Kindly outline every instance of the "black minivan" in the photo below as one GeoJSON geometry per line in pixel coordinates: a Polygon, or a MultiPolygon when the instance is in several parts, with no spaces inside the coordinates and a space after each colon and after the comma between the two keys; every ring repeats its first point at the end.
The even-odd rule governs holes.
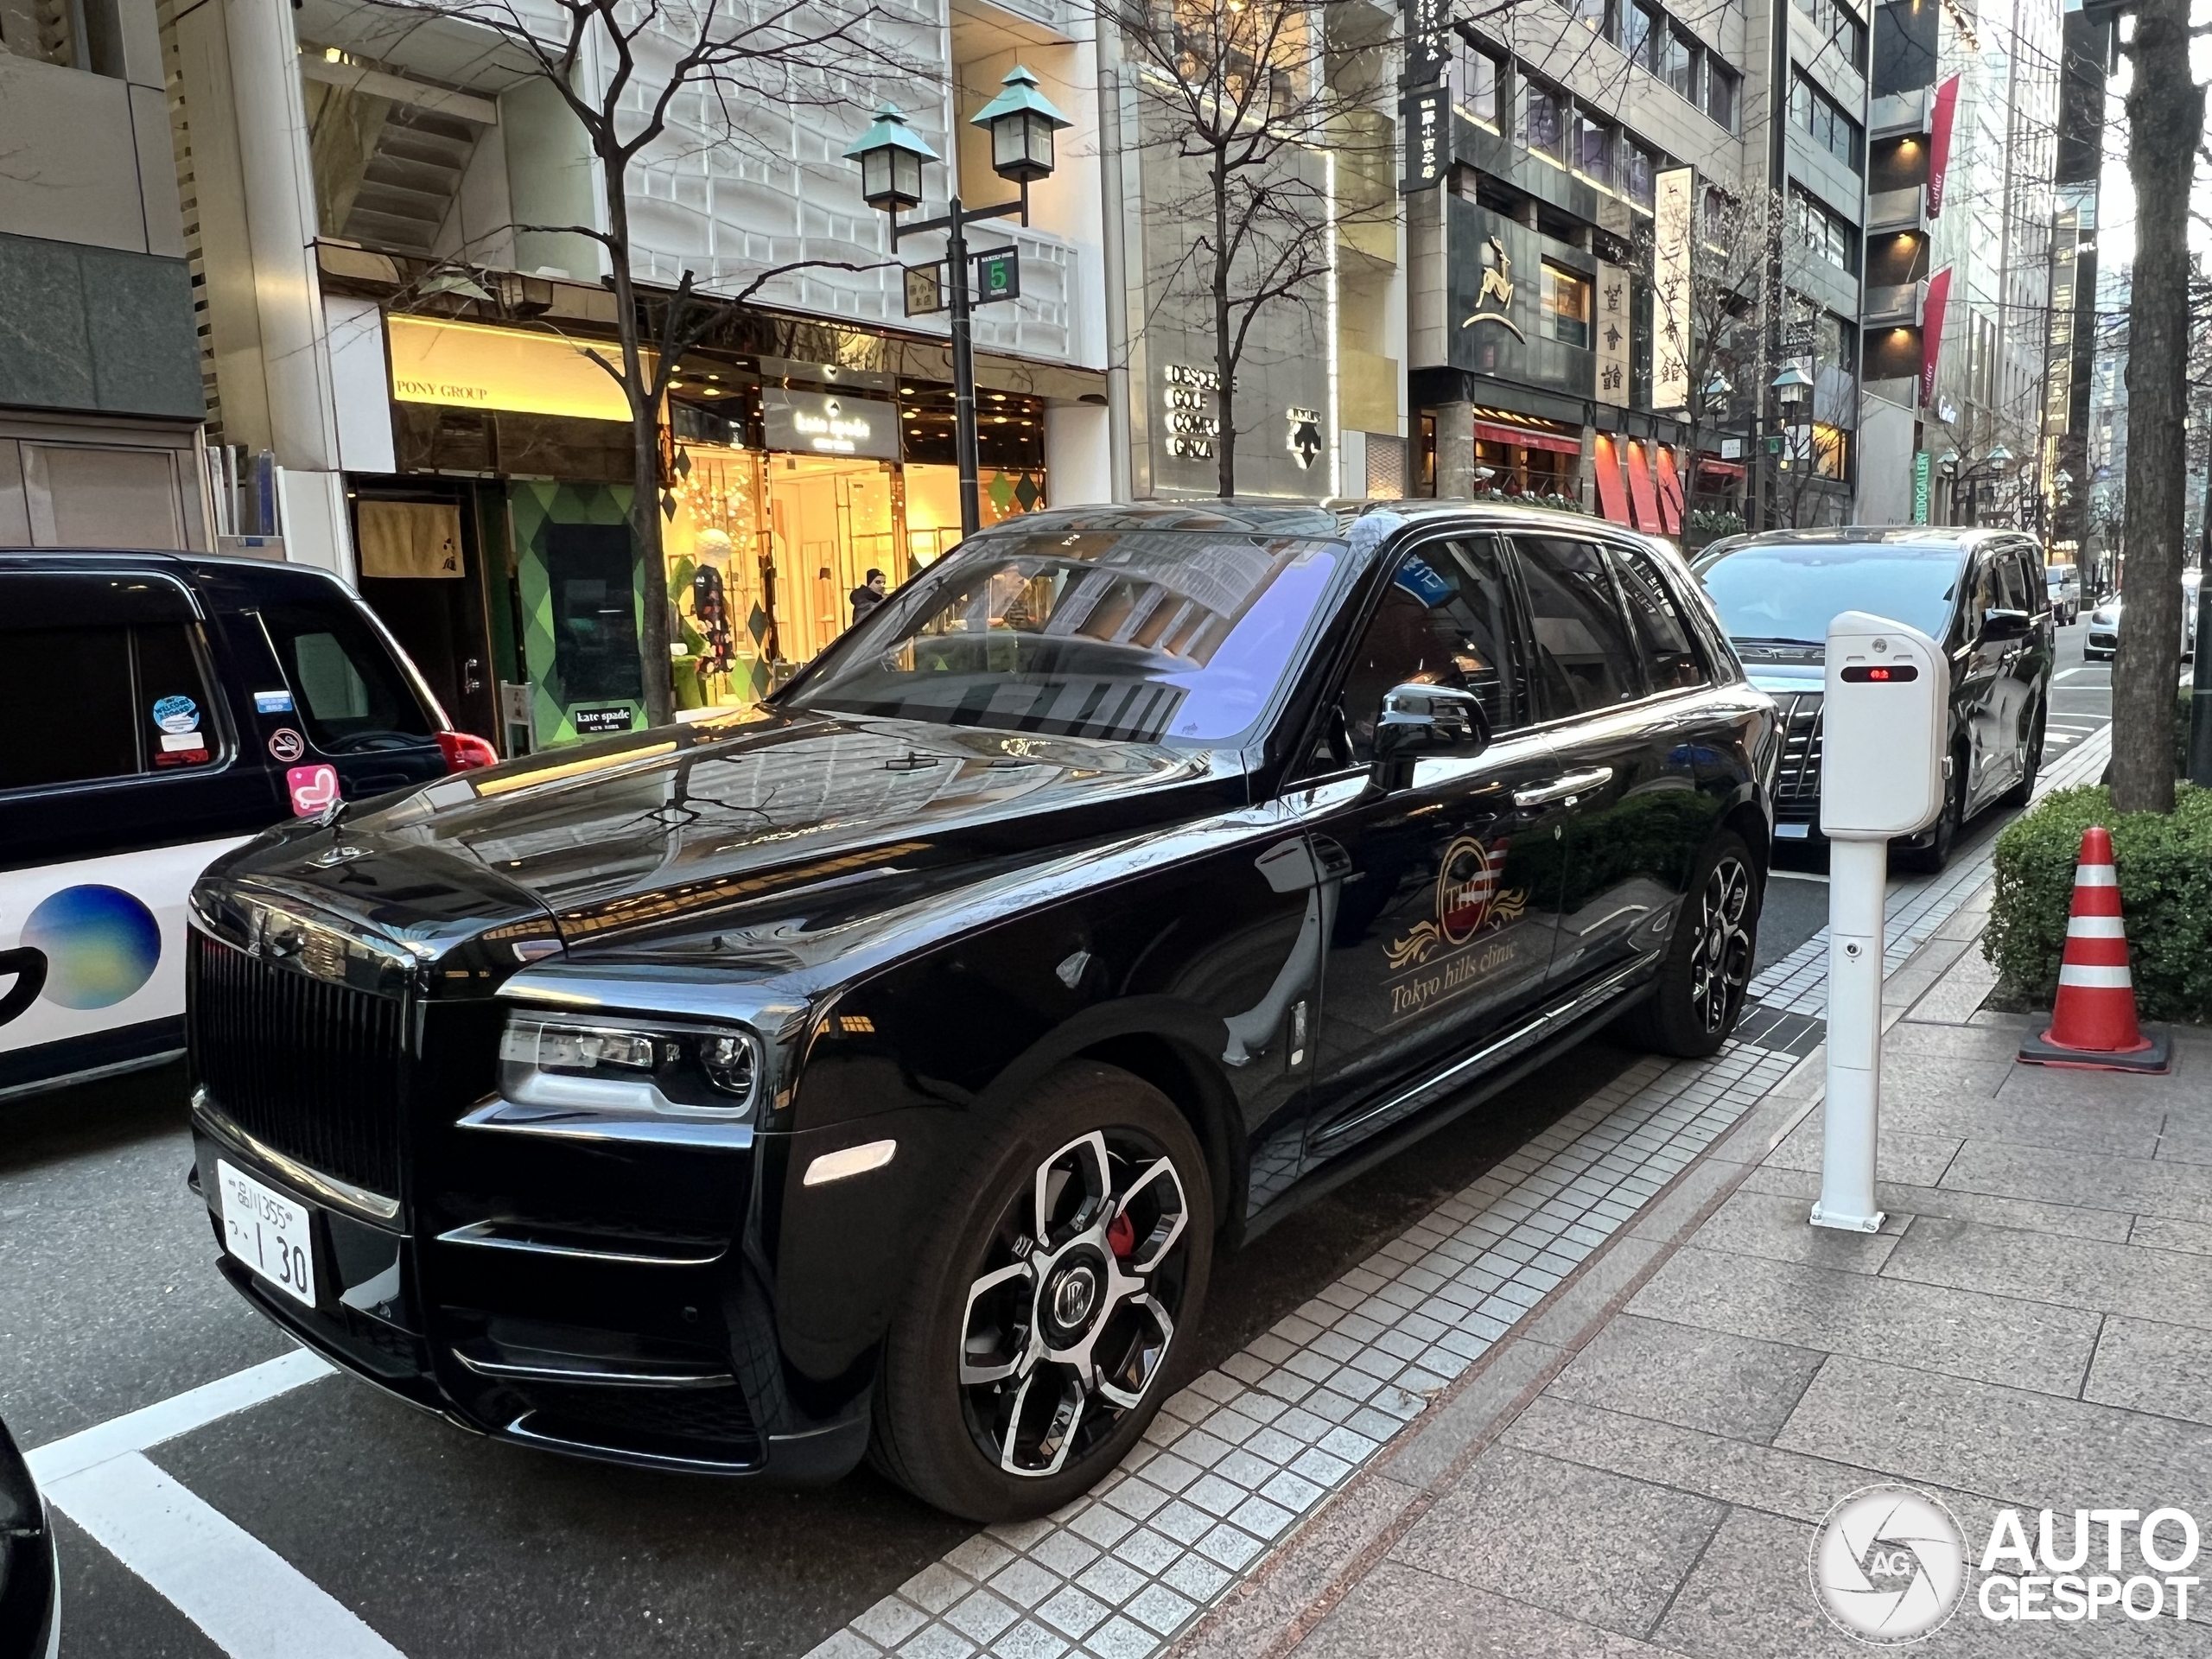
{"type": "Polygon", "coordinates": [[[1716,542],[1693,563],[1754,684],[1774,697],[1784,717],[1785,747],[1774,789],[1777,839],[1818,839],[1825,639],[1829,620],[1845,610],[1859,610],[1902,621],[1936,640],[1953,666],[1946,807],[1933,828],[1897,843],[1902,864],[1926,872],[1942,868],[1961,826],[1991,804],[2024,804],[2031,797],[2044,749],[2056,647],[2049,589],[2037,543],[2016,531],[1901,525],[1771,532],[1716,542]]]}
{"type": "Polygon", "coordinates": [[[10,727],[0,746],[0,1096],[158,1061],[182,1049],[184,903],[192,882],[212,859],[271,824],[498,760],[484,740],[455,732],[410,664],[354,592],[318,569],[255,560],[129,551],[0,551],[0,696],[10,727]]]}

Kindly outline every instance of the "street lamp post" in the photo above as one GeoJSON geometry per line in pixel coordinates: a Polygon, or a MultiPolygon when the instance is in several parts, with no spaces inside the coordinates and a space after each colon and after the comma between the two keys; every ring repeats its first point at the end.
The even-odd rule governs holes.
{"type": "MultiPolygon", "coordinates": [[[[1781,451],[1777,472],[1786,467],[1790,458],[1794,434],[1798,423],[1794,419],[1801,403],[1809,403],[1815,384],[1811,377],[1793,360],[1774,377],[1769,385],[1778,403],[1781,433],[1777,441],[1781,451]]],[[[1802,501],[1802,492],[1795,498],[1791,513],[1791,528],[1796,528],[1796,503],[1802,501]]]]}
{"type": "Polygon", "coordinates": [[[1984,480],[1999,479],[2013,459],[2009,448],[2000,442],[1993,446],[1978,461],[1969,461],[1955,450],[1947,452],[1940,462],[1940,469],[1950,479],[1953,522],[1959,523],[1961,493],[1965,488],[1970,523],[1979,523],[1978,485],[1984,480]]]}
{"type": "Polygon", "coordinates": [[[966,209],[957,194],[950,197],[945,214],[902,226],[899,215],[920,205],[922,162],[940,159],[893,104],[879,105],[874,124],[843,153],[861,164],[863,199],[889,217],[891,246],[895,252],[901,237],[942,230],[946,232],[945,307],[950,316],[955,402],[955,436],[963,537],[972,536],[981,528],[978,443],[971,318],[973,303],[965,228],[975,222],[1017,215],[1025,228],[1029,223],[1028,187],[1054,170],[1054,132],[1073,124],[1041,94],[1036,76],[1018,64],[1003,78],[1001,92],[970,119],[991,135],[993,171],[1020,187],[1018,200],[966,209]]]}

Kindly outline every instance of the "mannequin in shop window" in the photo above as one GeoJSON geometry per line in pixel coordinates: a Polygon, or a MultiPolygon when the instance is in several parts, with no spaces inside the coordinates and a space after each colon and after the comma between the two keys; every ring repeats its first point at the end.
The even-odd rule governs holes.
{"type": "Polygon", "coordinates": [[[850,599],[853,623],[857,625],[884,601],[887,585],[885,575],[880,569],[871,568],[865,574],[864,585],[851,591],[850,599]]]}

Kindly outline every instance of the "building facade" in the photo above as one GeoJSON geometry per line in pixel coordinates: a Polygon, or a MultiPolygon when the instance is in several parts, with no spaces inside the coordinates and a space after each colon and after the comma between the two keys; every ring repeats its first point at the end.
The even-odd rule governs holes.
{"type": "Polygon", "coordinates": [[[2056,194],[2063,32],[2058,0],[2005,0],[1977,5],[1891,0],[1876,15],[1874,150],[1869,224],[1865,441],[1869,463],[1862,476],[1858,516],[1866,523],[2042,523],[2055,469],[2044,442],[2055,293],[2068,289],[2056,253],[2094,228],[2094,178],[2056,194]]]}
{"type": "Polygon", "coordinates": [[[0,4],[0,546],[207,548],[200,370],[193,335],[191,288],[169,138],[161,45],[152,6],[144,0],[83,0],[79,5],[8,0],[0,4]]]}
{"type": "MultiPolygon", "coordinates": [[[[1701,537],[1744,523],[1839,520],[1856,461],[1859,282],[1863,199],[1866,24],[1844,0],[1796,0],[1671,10],[1640,0],[1586,0],[1577,6],[1523,5],[1437,34],[1438,51],[1409,55],[1408,141],[1432,109],[1438,142],[1406,163],[1412,296],[1408,340],[1422,488],[1446,494],[1503,492],[1563,499],[1650,531],[1701,537]],[[1783,372],[1802,359],[1802,400],[1783,372]]],[[[1408,28],[1417,42],[1425,6],[1415,4],[1408,28]]]]}
{"type": "MultiPolygon", "coordinates": [[[[632,165],[627,195],[632,268],[650,315],[688,272],[705,294],[749,293],[677,366],[662,427],[665,601],[647,594],[627,524],[634,475],[626,397],[590,354],[612,355],[617,322],[601,242],[562,226],[606,227],[602,180],[582,128],[526,55],[461,6],[428,19],[349,0],[181,0],[162,21],[176,67],[175,111],[213,440],[244,481],[214,502],[222,527],[282,536],[284,552],[356,581],[463,725],[520,742],[556,742],[631,725],[645,706],[637,651],[646,603],[671,605],[679,707],[749,701],[811,655],[850,620],[848,597],[874,569],[896,583],[958,537],[946,317],[908,315],[903,270],[942,250],[891,241],[843,152],[878,98],[892,98],[937,155],[922,214],[956,193],[972,203],[1007,195],[970,117],[1019,60],[1084,134],[1096,134],[1096,54],[1059,0],[873,7],[856,26],[855,56],[890,67],[852,99],[779,106],[679,98],[666,138],[632,165]]],[[[1065,145],[1058,171],[1031,191],[1031,221],[976,227],[969,245],[1018,251],[1020,296],[976,311],[984,521],[1109,492],[1099,174],[1095,141],[1065,145]]]]}

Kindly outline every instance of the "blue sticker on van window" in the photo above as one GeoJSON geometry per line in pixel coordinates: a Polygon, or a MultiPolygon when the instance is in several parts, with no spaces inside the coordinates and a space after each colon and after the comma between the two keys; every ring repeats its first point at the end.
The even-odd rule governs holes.
{"type": "Polygon", "coordinates": [[[256,711],[258,715],[275,715],[294,712],[293,695],[288,690],[269,691],[257,691],[253,694],[256,711]]]}
{"type": "Polygon", "coordinates": [[[159,699],[152,706],[152,718],[163,732],[180,734],[194,731],[199,727],[200,715],[196,703],[190,696],[169,696],[159,699]]]}
{"type": "Polygon", "coordinates": [[[1446,579],[1417,556],[1408,556],[1394,578],[1395,582],[1432,608],[1452,598],[1454,588],[1446,579]]]}

